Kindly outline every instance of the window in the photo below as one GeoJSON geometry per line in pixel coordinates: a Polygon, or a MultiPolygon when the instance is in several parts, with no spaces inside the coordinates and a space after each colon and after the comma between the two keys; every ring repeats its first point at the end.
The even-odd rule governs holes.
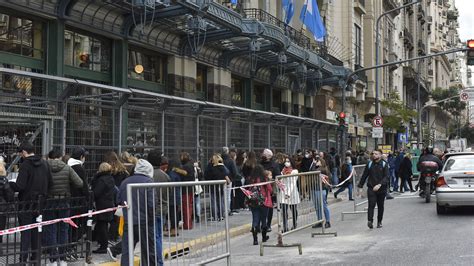
{"type": "Polygon", "coordinates": [[[243,105],[244,91],[244,85],[243,80],[236,78],[232,77],[231,83],[232,91],[232,105],[241,106],[243,105]]]}
{"type": "Polygon", "coordinates": [[[152,52],[138,50],[133,48],[128,50],[128,77],[135,79],[142,80],[159,83],[164,83],[164,57],[152,52]],[[139,68],[140,65],[143,68],[139,68]]]}
{"type": "Polygon", "coordinates": [[[354,50],[355,56],[355,64],[361,66],[361,40],[362,42],[361,35],[361,28],[357,25],[355,23],[355,47],[354,45],[355,51],[354,50]]]}
{"type": "Polygon", "coordinates": [[[196,81],[196,92],[199,93],[204,94],[207,86],[207,69],[205,66],[199,65],[197,66],[196,81]]]}
{"type": "Polygon", "coordinates": [[[281,110],[282,104],[282,92],[279,90],[274,90],[272,96],[272,107],[276,109],[279,112],[281,110]]]}
{"type": "Polygon", "coordinates": [[[264,93],[265,89],[264,86],[260,85],[255,85],[254,88],[253,97],[254,95],[254,101],[256,104],[263,105],[264,103],[264,93]]]}
{"type": "Polygon", "coordinates": [[[110,67],[110,46],[109,42],[93,37],[77,33],[70,30],[65,30],[65,44],[64,48],[65,64],[72,66],[99,72],[108,72],[110,67]]]}
{"type": "Polygon", "coordinates": [[[43,58],[43,24],[40,22],[21,18],[0,13],[0,51],[3,51],[30,57],[39,58],[43,58]]]}

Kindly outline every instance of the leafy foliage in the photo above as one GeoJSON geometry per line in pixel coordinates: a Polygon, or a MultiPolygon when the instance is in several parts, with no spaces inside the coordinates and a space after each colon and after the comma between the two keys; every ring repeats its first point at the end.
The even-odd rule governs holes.
{"type": "MultiPolygon", "coordinates": [[[[440,108],[450,113],[454,116],[459,116],[461,113],[466,107],[466,103],[462,101],[461,101],[459,97],[455,97],[449,101],[447,101],[437,104],[441,107],[440,108]]],[[[436,101],[440,101],[447,98],[457,96],[459,95],[459,89],[453,86],[448,89],[444,89],[439,87],[433,90],[431,93],[432,98],[436,101]]]]}
{"type": "Polygon", "coordinates": [[[402,133],[405,131],[405,127],[402,126],[402,124],[407,123],[418,115],[416,111],[408,108],[400,98],[399,93],[392,93],[390,97],[381,101],[382,106],[390,110],[392,115],[384,116],[384,127],[396,130],[402,133]]]}

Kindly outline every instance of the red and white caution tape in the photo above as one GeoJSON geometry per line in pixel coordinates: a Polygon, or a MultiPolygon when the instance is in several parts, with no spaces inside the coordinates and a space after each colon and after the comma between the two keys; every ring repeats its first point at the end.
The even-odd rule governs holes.
{"type": "Polygon", "coordinates": [[[76,228],[79,227],[71,220],[84,217],[91,217],[100,214],[108,212],[116,211],[117,209],[126,208],[127,204],[122,206],[115,207],[113,208],[109,208],[92,212],[76,215],[70,217],[51,220],[39,222],[32,224],[20,226],[3,230],[0,230],[0,236],[12,234],[19,232],[33,229],[61,222],[63,222],[67,223],[76,228]]]}
{"type": "Polygon", "coordinates": [[[350,175],[344,180],[338,184],[334,186],[332,186],[332,188],[336,188],[341,186],[345,183],[350,179],[351,179],[355,171],[353,168],[352,171],[350,175]]]}

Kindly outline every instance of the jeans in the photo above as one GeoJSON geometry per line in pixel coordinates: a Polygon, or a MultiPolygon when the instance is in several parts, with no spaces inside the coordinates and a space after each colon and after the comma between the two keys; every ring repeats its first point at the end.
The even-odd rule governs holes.
{"type": "Polygon", "coordinates": [[[334,194],[335,194],[335,196],[340,193],[344,191],[347,187],[349,192],[348,195],[349,193],[349,199],[353,199],[353,186],[352,182],[349,182],[345,187],[344,185],[337,190],[334,194]]]}
{"type": "Polygon", "coordinates": [[[281,204],[282,213],[283,225],[283,230],[284,232],[288,231],[288,206],[291,210],[292,214],[293,225],[293,229],[295,229],[297,226],[297,220],[298,214],[297,205],[293,204],[292,205],[286,204],[281,204]]]}
{"type": "Polygon", "coordinates": [[[200,195],[194,195],[194,205],[196,217],[200,217],[201,215],[201,204],[200,195]]]}
{"type": "MultiPolygon", "coordinates": [[[[56,260],[58,255],[58,249],[59,249],[59,255],[65,255],[66,248],[63,246],[69,243],[69,236],[68,232],[69,226],[67,223],[61,222],[44,227],[44,232],[43,239],[46,246],[50,246],[53,247],[48,250],[50,257],[54,260],[56,260]],[[59,248],[55,248],[59,245],[59,248]]],[[[50,210],[44,210],[44,221],[52,220],[56,219],[65,218],[70,216],[69,203],[67,202],[51,202],[46,208],[50,210]]],[[[66,256],[58,258],[64,260],[66,256]]]]}
{"type": "Polygon", "coordinates": [[[227,193],[227,199],[226,197],[228,209],[231,210],[232,208],[232,182],[228,184],[227,184],[225,188],[227,193]]]}
{"type": "Polygon", "coordinates": [[[213,190],[211,186],[211,214],[212,218],[216,219],[216,220],[224,217],[224,211],[225,213],[224,206],[224,198],[223,191],[216,187],[213,190]]]}
{"type": "Polygon", "coordinates": [[[384,208],[384,203],[386,195],[386,190],[388,190],[384,187],[381,187],[377,192],[373,191],[373,189],[372,188],[368,188],[367,194],[368,198],[368,221],[369,221],[373,222],[374,210],[376,205],[377,205],[378,211],[377,222],[381,222],[383,218],[384,208]]]}
{"type": "Polygon", "coordinates": [[[413,186],[412,185],[410,176],[401,176],[400,192],[401,191],[403,187],[404,191],[408,191],[413,190],[413,186]]]}
{"type": "MultiPolygon", "coordinates": [[[[316,211],[317,217],[318,220],[322,220],[322,211],[320,207],[321,204],[320,199],[321,195],[320,191],[316,190],[314,192],[313,190],[314,202],[314,206],[316,211]]],[[[330,222],[330,214],[327,201],[327,190],[323,189],[322,191],[322,195],[323,201],[322,203],[323,207],[325,220],[326,222],[330,222]]]]}
{"type": "Polygon", "coordinates": [[[268,210],[270,208],[263,206],[262,206],[254,208],[250,208],[252,213],[252,228],[258,232],[261,230],[266,230],[267,228],[267,223],[266,218],[267,220],[268,210]]]}
{"type": "Polygon", "coordinates": [[[161,217],[155,217],[155,225],[156,251],[156,257],[157,263],[159,266],[163,266],[164,262],[163,263],[162,238],[162,230],[161,217]]]}
{"type": "Polygon", "coordinates": [[[331,172],[332,176],[332,179],[333,185],[337,185],[339,183],[338,168],[336,167],[334,168],[333,168],[331,172]]]}
{"type": "Polygon", "coordinates": [[[398,190],[398,171],[394,171],[396,170],[391,168],[389,170],[390,180],[392,181],[390,181],[393,188],[393,190],[398,190]]]}
{"type": "MultiPolygon", "coordinates": [[[[141,256],[140,261],[141,266],[149,266],[155,265],[156,255],[156,251],[155,246],[156,238],[154,232],[153,220],[149,220],[148,222],[142,221],[140,225],[133,225],[134,247],[140,241],[141,256]],[[149,252],[150,250],[155,252],[149,252]]],[[[128,226],[125,222],[124,232],[122,242],[122,250],[121,265],[129,265],[129,257],[128,234],[128,226]]]]}

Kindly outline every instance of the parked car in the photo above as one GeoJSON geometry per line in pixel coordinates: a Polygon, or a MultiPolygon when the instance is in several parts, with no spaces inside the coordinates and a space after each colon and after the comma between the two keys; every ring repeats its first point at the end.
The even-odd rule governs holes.
{"type": "Polygon", "coordinates": [[[450,153],[445,156],[445,163],[441,172],[436,181],[436,189],[437,211],[438,214],[445,214],[449,208],[463,206],[474,206],[474,152],[461,152],[459,153],[450,153]]]}

